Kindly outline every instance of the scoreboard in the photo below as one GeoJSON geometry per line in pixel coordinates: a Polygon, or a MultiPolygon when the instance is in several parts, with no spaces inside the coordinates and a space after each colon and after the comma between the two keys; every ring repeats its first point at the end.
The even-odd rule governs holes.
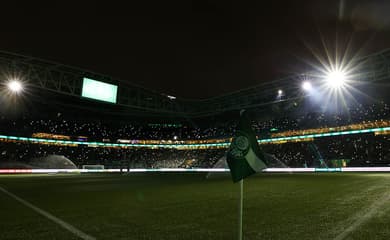
{"type": "Polygon", "coordinates": [[[110,84],[103,82],[87,78],[83,78],[82,95],[82,97],[84,97],[97,100],[102,101],[113,103],[117,103],[117,94],[118,86],[116,85],[110,84]]]}

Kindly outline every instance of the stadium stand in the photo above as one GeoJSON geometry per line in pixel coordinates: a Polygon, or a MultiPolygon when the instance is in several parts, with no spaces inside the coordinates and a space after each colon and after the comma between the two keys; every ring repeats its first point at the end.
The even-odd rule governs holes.
{"type": "MultiPolygon", "coordinates": [[[[204,127],[194,127],[187,124],[180,127],[159,125],[150,125],[139,122],[133,122],[127,123],[110,121],[106,122],[94,119],[75,120],[62,114],[58,114],[53,117],[45,119],[38,119],[27,116],[17,119],[11,119],[4,115],[0,115],[0,133],[17,136],[31,136],[35,133],[46,133],[69,136],[86,136],[89,140],[100,141],[104,139],[109,139],[112,143],[118,139],[145,140],[174,140],[172,139],[185,140],[192,139],[196,140],[218,138],[231,137],[235,131],[237,122],[234,120],[216,122],[204,127]]],[[[266,133],[270,133],[270,130],[275,129],[279,132],[283,132],[313,128],[326,128],[384,120],[390,120],[390,106],[385,103],[377,103],[366,106],[359,105],[354,108],[347,109],[343,112],[338,114],[322,112],[312,112],[296,116],[291,116],[287,115],[280,118],[264,121],[260,120],[254,122],[254,128],[259,135],[266,133]]]]}
{"type": "MultiPolygon", "coordinates": [[[[152,140],[166,141],[171,140],[176,136],[179,140],[186,139],[200,140],[205,139],[215,139],[232,136],[236,127],[236,121],[215,122],[213,126],[202,128],[197,128],[186,125],[175,126],[158,124],[150,125],[137,122],[124,124],[120,122],[113,122],[109,123],[97,120],[73,120],[65,118],[66,114],[58,114],[52,119],[33,119],[25,115],[21,118],[12,120],[3,115],[0,121],[0,134],[29,137],[39,133],[62,139],[67,138],[81,141],[85,139],[97,141],[106,141],[115,142],[119,139],[129,139],[133,141],[152,140]]],[[[133,168],[169,168],[182,167],[186,168],[211,167],[225,154],[226,148],[216,149],[194,149],[188,150],[139,148],[135,149],[123,148],[103,148],[95,146],[78,145],[72,146],[63,146],[12,141],[1,141],[0,146],[1,160],[22,162],[29,165],[31,159],[44,157],[52,154],[64,156],[72,161],[79,167],[88,164],[100,164],[113,167],[126,166],[133,168]]],[[[337,166],[341,161],[348,166],[388,166],[390,162],[390,143],[388,135],[377,135],[371,134],[363,134],[320,138],[306,142],[292,142],[262,145],[264,150],[289,167],[306,167],[337,166]],[[310,148],[309,144],[313,144],[323,159],[323,163],[310,148]]],[[[389,106],[383,102],[365,106],[360,105],[341,114],[312,112],[296,117],[286,116],[272,120],[252,122],[259,136],[269,136],[274,137],[294,135],[302,131],[310,133],[309,128],[314,128],[318,131],[328,131],[332,128],[350,124],[363,124],[375,127],[384,121],[389,119],[389,106]]]]}

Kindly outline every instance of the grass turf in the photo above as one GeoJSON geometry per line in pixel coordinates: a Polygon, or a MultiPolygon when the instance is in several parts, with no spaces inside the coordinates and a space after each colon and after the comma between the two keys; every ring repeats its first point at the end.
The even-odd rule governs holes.
{"type": "MultiPolygon", "coordinates": [[[[40,208],[69,223],[86,233],[100,239],[237,239],[237,231],[239,184],[233,184],[228,176],[206,180],[204,174],[174,174],[170,173],[162,174],[154,173],[129,175],[109,174],[58,175],[44,175],[34,176],[28,175],[0,176],[0,186],[40,208]]],[[[321,174],[261,174],[245,179],[244,188],[244,239],[335,239],[338,235],[340,239],[388,239],[390,235],[390,174],[333,173],[321,174]],[[339,235],[345,231],[349,233],[343,235],[339,235]]],[[[0,239],[78,239],[73,234],[6,195],[0,191],[0,239]]]]}

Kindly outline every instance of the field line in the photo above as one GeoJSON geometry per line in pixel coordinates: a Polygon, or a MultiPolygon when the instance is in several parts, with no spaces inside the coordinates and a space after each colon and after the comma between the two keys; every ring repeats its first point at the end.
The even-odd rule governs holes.
{"type": "Polygon", "coordinates": [[[82,239],[89,240],[94,240],[97,239],[85,233],[68,223],[56,217],[48,212],[37,207],[23,199],[17,196],[12,193],[1,187],[0,186],[0,191],[4,193],[15,200],[45,217],[54,222],[75,235],[82,239]]]}
{"type": "Polygon", "coordinates": [[[390,199],[390,193],[386,192],[386,194],[376,201],[369,207],[368,211],[364,211],[365,213],[360,212],[356,215],[358,219],[354,222],[347,228],[337,236],[333,239],[336,240],[342,240],[346,238],[347,236],[358,228],[363,224],[376,215],[386,203],[388,203],[390,199]]]}

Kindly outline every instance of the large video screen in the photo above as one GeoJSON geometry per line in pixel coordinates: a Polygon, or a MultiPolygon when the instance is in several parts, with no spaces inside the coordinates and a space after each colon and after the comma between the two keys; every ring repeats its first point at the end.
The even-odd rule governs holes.
{"type": "Polygon", "coordinates": [[[83,78],[82,97],[84,97],[98,100],[112,103],[116,103],[117,99],[117,94],[118,86],[116,85],[106,83],[94,80],[87,78],[83,78]]]}

